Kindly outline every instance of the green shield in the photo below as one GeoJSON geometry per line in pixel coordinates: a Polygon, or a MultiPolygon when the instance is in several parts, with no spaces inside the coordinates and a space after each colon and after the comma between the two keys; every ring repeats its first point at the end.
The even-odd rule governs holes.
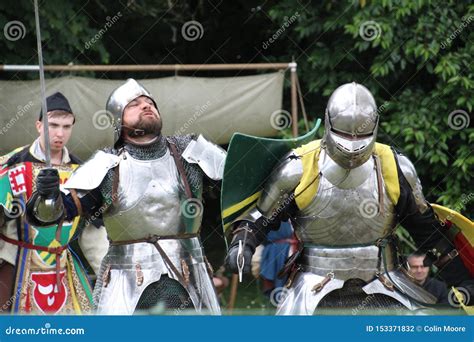
{"type": "Polygon", "coordinates": [[[274,168],[284,155],[293,149],[314,140],[321,121],[319,118],[311,131],[300,137],[289,139],[275,139],[258,137],[237,133],[233,135],[229,144],[224,170],[224,175],[222,184],[221,199],[222,216],[224,231],[227,231],[231,223],[248,208],[255,204],[259,197],[266,181],[274,168]]]}

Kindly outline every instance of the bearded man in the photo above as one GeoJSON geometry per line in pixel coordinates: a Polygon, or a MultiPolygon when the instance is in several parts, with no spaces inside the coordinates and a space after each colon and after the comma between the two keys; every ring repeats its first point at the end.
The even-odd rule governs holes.
{"type": "Polygon", "coordinates": [[[112,245],[103,261],[94,292],[98,314],[131,314],[140,309],[149,309],[160,303],[168,309],[181,310],[187,309],[214,314],[220,314],[218,300],[212,282],[212,272],[203,251],[199,235],[203,211],[202,205],[203,175],[215,180],[221,179],[226,152],[200,136],[166,136],[161,135],[162,119],[154,98],[143,86],[133,79],[129,80],[113,91],[106,104],[106,109],[114,117],[114,147],[96,152],[88,161],[75,172],[65,186],[69,190],[67,194],[59,192],[57,173],[50,171],[40,173],[37,180],[41,186],[30,202],[27,210],[30,220],[42,225],[50,224],[62,215],[69,217],[80,213],[87,218],[102,215],[112,245]],[[56,204],[47,206],[48,198],[56,204]]]}

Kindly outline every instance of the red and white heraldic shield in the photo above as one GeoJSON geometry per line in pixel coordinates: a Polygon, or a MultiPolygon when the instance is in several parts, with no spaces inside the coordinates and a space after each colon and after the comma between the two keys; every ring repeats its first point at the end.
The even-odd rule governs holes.
{"type": "Polygon", "coordinates": [[[60,288],[57,288],[56,277],[56,272],[46,272],[45,273],[39,272],[31,274],[31,278],[35,285],[34,287],[33,296],[35,302],[38,308],[45,314],[54,314],[59,312],[65,305],[67,297],[67,289],[64,283],[65,271],[60,272],[60,288]]]}

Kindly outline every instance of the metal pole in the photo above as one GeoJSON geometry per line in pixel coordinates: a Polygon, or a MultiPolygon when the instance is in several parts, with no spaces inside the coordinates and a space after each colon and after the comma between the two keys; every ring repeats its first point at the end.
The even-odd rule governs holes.
{"type": "MultiPolygon", "coordinates": [[[[273,69],[278,70],[290,68],[296,63],[259,63],[255,64],[178,64],[158,65],[154,64],[142,65],[50,65],[44,66],[44,70],[49,71],[65,71],[69,72],[80,71],[100,71],[104,72],[111,71],[199,71],[222,70],[258,70],[273,69]]],[[[39,70],[39,65],[0,65],[0,71],[35,71],[39,70]]]]}
{"type": "Polygon", "coordinates": [[[235,304],[237,294],[237,290],[239,281],[239,278],[237,274],[232,274],[231,282],[230,295],[230,296],[227,308],[228,309],[228,313],[231,314],[233,311],[235,304]]]}
{"type": "Polygon", "coordinates": [[[296,62],[292,62],[291,64],[290,62],[291,78],[291,104],[292,126],[292,131],[293,137],[297,137],[298,135],[298,117],[297,113],[298,109],[297,96],[296,73],[297,69],[297,64],[296,62]]]}
{"type": "Polygon", "coordinates": [[[45,90],[45,86],[44,69],[42,53],[41,38],[39,16],[38,1],[36,0],[34,2],[35,16],[36,26],[37,46],[38,54],[39,72],[40,78],[41,100],[42,111],[43,115],[42,117],[44,137],[45,161],[46,167],[51,167],[51,154],[50,149],[49,130],[47,110],[45,90]]]}

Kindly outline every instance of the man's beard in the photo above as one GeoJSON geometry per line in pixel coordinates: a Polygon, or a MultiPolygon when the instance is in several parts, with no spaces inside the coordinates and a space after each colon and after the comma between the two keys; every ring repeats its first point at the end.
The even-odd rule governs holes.
{"type": "Polygon", "coordinates": [[[140,118],[136,124],[134,125],[133,129],[138,130],[142,130],[144,133],[144,135],[154,134],[158,136],[159,135],[161,134],[162,127],[162,123],[160,119],[156,117],[155,118],[154,120],[150,120],[142,117],[141,115],[140,118]]]}

